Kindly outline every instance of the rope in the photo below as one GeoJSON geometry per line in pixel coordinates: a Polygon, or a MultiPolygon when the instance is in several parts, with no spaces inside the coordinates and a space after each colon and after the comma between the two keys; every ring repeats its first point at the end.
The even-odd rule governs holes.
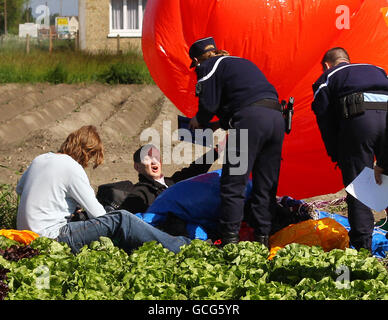
{"type": "Polygon", "coordinates": [[[346,196],[344,196],[344,197],[332,200],[322,201],[323,200],[318,200],[311,202],[307,203],[307,207],[310,213],[310,214],[313,218],[315,220],[319,219],[319,216],[320,210],[318,210],[328,206],[333,206],[341,204],[344,202],[345,202],[346,196]]]}
{"type": "MultiPolygon", "coordinates": [[[[318,200],[308,203],[307,204],[310,210],[310,207],[319,217],[319,209],[321,209],[328,206],[333,206],[342,204],[346,200],[346,196],[340,198],[328,201],[324,201],[318,200]]],[[[378,227],[381,228],[387,223],[388,219],[388,214],[386,210],[384,210],[385,214],[385,219],[382,225],[377,226],[377,222],[374,223],[374,225],[378,227]]]]}
{"type": "Polygon", "coordinates": [[[312,206],[318,209],[319,208],[323,208],[329,206],[333,206],[341,204],[344,202],[345,202],[346,196],[344,196],[344,197],[328,201],[317,200],[312,202],[308,203],[309,206],[312,206]]]}

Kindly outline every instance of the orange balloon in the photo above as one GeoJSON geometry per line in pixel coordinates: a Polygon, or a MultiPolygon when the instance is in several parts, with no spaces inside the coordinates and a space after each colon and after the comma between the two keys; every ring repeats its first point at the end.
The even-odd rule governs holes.
{"type": "Polygon", "coordinates": [[[312,85],[322,73],[320,61],[324,53],[330,48],[340,46],[347,50],[352,61],[356,63],[371,63],[388,70],[388,2],[384,0],[302,0],[200,0],[148,0],[144,18],[142,43],[144,59],[155,82],[172,103],[188,117],[195,116],[198,101],[195,95],[196,74],[189,66],[191,61],[188,54],[189,47],[197,39],[209,36],[214,38],[218,48],[226,50],[232,55],[250,59],[260,68],[279,93],[279,98],[287,100],[291,96],[295,97],[295,110],[291,134],[285,137],[278,191],[279,195],[289,195],[298,199],[336,192],[343,188],[340,171],[334,169],[334,164],[327,155],[311,107],[313,98],[312,85]]]}

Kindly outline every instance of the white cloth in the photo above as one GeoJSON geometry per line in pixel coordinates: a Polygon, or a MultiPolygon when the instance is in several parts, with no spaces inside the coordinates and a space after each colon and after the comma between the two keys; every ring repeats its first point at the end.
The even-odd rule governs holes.
{"type": "Polygon", "coordinates": [[[133,30],[139,29],[139,15],[138,11],[139,9],[139,5],[138,0],[127,0],[127,28],[130,29],[135,29],[133,30]]]}
{"type": "Polygon", "coordinates": [[[90,218],[96,217],[107,214],[103,207],[96,198],[86,173],[82,166],[72,158],[65,154],[57,154],[50,152],[38,156],[33,160],[28,168],[23,175],[16,188],[16,192],[21,196],[17,216],[17,229],[22,230],[31,230],[37,233],[41,236],[52,238],[56,238],[59,234],[59,229],[67,223],[69,217],[75,210],[77,205],[84,209],[90,218]]]}

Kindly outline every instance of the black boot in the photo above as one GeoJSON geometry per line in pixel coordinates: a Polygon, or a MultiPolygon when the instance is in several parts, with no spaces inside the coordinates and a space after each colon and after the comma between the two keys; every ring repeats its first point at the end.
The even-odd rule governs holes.
{"type": "Polygon", "coordinates": [[[221,247],[221,248],[230,243],[234,243],[235,244],[239,242],[239,233],[227,232],[229,233],[223,233],[221,240],[221,244],[218,246],[221,247]]]}
{"type": "Polygon", "coordinates": [[[258,242],[265,245],[269,250],[269,236],[267,235],[260,235],[255,233],[254,236],[254,241],[258,242]]]}

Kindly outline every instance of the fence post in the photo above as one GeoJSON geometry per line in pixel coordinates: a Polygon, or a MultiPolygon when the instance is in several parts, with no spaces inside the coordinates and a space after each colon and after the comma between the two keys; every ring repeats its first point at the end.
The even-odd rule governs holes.
{"type": "Polygon", "coordinates": [[[121,35],[117,34],[117,54],[121,54],[120,45],[120,36],[121,35]]]}
{"type": "Polygon", "coordinates": [[[28,33],[26,36],[26,53],[29,54],[30,52],[30,36],[28,33]]]}
{"type": "Polygon", "coordinates": [[[53,48],[52,33],[51,26],[49,29],[49,52],[51,55],[53,48]]]}
{"type": "Polygon", "coordinates": [[[80,46],[80,41],[79,30],[77,30],[76,35],[75,43],[75,47],[76,51],[78,51],[80,46]]]}

